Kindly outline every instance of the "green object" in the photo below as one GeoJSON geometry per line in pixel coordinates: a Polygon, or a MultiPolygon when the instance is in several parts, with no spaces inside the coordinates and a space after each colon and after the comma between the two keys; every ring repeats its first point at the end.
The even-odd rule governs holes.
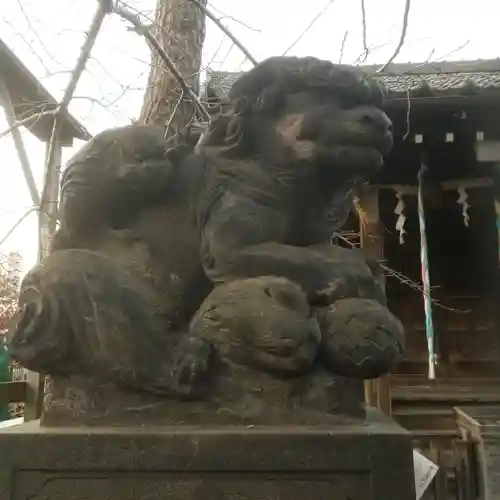
{"type": "MultiPolygon", "coordinates": [[[[3,342],[0,341],[0,382],[10,382],[12,379],[10,368],[10,361],[7,350],[3,342]]],[[[0,405],[0,421],[8,420],[10,417],[9,408],[9,404],[0,405]]]]}

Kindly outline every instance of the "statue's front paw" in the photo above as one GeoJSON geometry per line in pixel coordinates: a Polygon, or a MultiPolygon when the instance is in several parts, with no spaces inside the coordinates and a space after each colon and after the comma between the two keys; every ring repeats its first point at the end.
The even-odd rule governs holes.
{"type": "Polygon", "coordinates": [[[212,343],[221,357],[239,365],[244,365],[267,371],[289,374],[296,374],[307,370],[314,361],[320,341],[319,327],[316,318],[312,317],[306,295],[299,286],[286,279],[272,276],[261,277],[238,280],[216,287],[202,305],[191,323],[191,333],[212,343]]]}
{"type": "Polygon", "coordinates": [[[188,337],[182,341],[178,348],[174,362],[171,371],[172,391],[178,395],[187,398],[193,398],[199,396],[208,378],[213,352],[213,348],[211,344],[203,340],[192,337],[188,337]]]}
{"type": "Polygon", "coordinates": [[[404,348],[404,331],[401,323],[387,308],[375,300],[356,298],[351,298],[336,301],[333,305],[318,310],[318,319],[321,327],[322,335],[321,353],[326,364],[333,372],[346,377],[369,379],[378,377],[390,371],[403,352],[404,348]]]}

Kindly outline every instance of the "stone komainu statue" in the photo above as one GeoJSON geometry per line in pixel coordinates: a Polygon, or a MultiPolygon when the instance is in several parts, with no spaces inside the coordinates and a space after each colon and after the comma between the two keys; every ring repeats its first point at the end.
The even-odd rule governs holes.
{"type": "Polygon", "coordinates": [[[194,150],[185,145],[169,149],[160,128],[137,125],[106,131],[93,138],[69,163],[62,179],[61,219],[52,254],[31,271],[23,282],[18,317],[10,335],[10,354],[25,367],[50,376],[46,406],[47,415],[69,405],[88,415],[108,405],[120,408],[131,395],[181,412],[174,419],[186,421],[192,404],[216,415],[224,410],[237,417],[266,421],[292,414],[336,413],[331,394],[349,391],[349,380],[377,377],[389,371],[402,351],[403,333],[401,324],[387,309],[381,275],[375,263],[367,262],[360,251],[332,246],[330,237],[343,221],[337,217],[354,182],[376,174],[393,144],[391,122],[380,109],[384,98],[384,88],[357,69],[311,58],[277,57],[266,60],[238,79],[230,91],[230,109],[215,119],[194,150]]]}

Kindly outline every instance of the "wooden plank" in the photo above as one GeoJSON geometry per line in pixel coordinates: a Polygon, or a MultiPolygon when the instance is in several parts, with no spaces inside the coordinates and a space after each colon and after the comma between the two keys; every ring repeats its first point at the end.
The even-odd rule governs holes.
{"type": "Polygon", "coordinates": [[[420,438],[424,437],[436,439],[434,438],[444,438],[449,439],[457,436],[456,430],[436,429],[427,429],[425,430],[415,430],[411,432],[412,436],[420,438]]]}
{"type": "Polygon", "coordinates": [[[483,476],[485,500],[491,500],[500,498],[500,434],[493,438],[484,438],[478,446],[481,459],[482,468],[481,475],[483,476]]]}
{"type": "Polygon", "coordinates": [[[424,413],[413,415],[404,414],[402,415],[393,408],[392,417],[403,427],[411,432],[417,430],[426,431],[430,429],[439,430],[448,430],[455,431],[455,421],[453,412],[451,408],[445,408],[439,413],[424,413]]]}
{"type": "Polygon", "coordinates": [[[444,390],[433,391],[428,388],[423,388],[419,391],[404,387],[392,390],[392,397],[393,401],[404,402],[422,402],[461,403],[500,403],[500,391],[481,392],[472,390],[470,391],[458,391],[448,392],[444,390]]]}
{"type": "Polygon", "coordinates": [[[457,476],[462,473],[461,477],[457,477],[457,483],[459,479],[463,487],[463,497],[459,500],[474,500],[478,497],[479,487],[477,473],[477,464],[475,458],[475,453],[474,446],[470,443],[466,441],[460,441],[455,441],[461,457],[463,457],[463,470],[457,467],[457,476]]]}
{"type": "Polygon", "coordinates": [[[20,403],[25,401],[26,395],[26,383],[23,381],[13,381],[11,382],[0,382],[0,404],[13,403],[20,403]]]}
{"type": "Polygon", "coordinates": [[[484,387],[500,387],[500,377],[464,377],[442,378],[434,380],[429,380],[426,376],[418,375],[407,375],[393,374],[391,377],[393,387],[404,386],[434,386],[447,387],[447,389],[456,388],[469,388],[480,389],[484,387]]]}
{"type": "Polygon", "coordinates": [[[465,378],[428,380],[424,377],[411,377],[392,376],[392,395],[393,403],[398,405],[414,403],[422,403],[448,405],[455,406],[464,403],[472,404],[500,403],[500,381],[498,378],[476,379],[465,378]]]}

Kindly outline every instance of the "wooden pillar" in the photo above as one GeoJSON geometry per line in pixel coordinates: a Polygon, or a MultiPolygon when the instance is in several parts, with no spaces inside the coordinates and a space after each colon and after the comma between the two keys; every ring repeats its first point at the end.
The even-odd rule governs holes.
{"type": "MultiPolygon", "coordinates": [[[[359,189],[358,196],[358,203],[359,209],[362,215],[360,218],[360,229],[361,245],[366,255],[372,259],[382,261],[383,259],[383,236],[379,216],[379,188],[368,185],[364,185],[359,189]]],[[[365,381],[365,396],[367,405],[377,407],[383,411],[386,415],[391,415],[391,400],[390,379],[390,375],[385,375],[377,379],[365,381]]]]}

